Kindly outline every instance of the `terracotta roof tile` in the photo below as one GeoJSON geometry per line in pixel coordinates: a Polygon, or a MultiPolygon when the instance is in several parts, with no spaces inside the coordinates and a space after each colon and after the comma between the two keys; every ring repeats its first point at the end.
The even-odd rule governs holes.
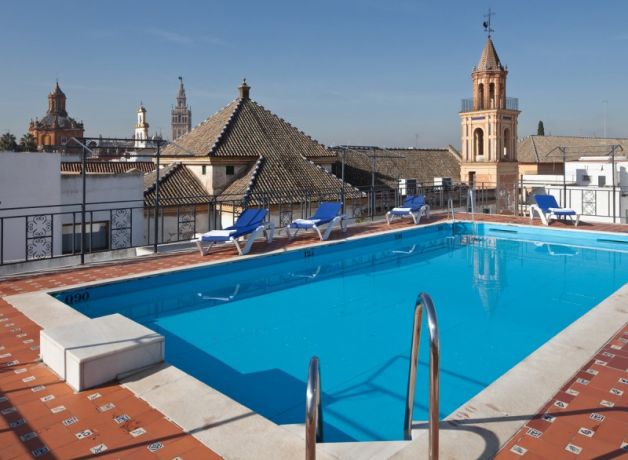
{"type": "MultiPolygon", "coordinates": [[[[87,161],[87,172],[91,174],[123,174],[132,170],[136,170],[145,173],[149,173],[155,169],[155,164],[149,161],[139,162],[97,161],[87,161]]],[[[81,173],[82,162],[61,162],[61,173],[81,173]]]]}
{"type": "Polygon", "coordinates": [[[228,127],[233,116],[240,103],[240,99],[236,99],[208,118],[192,129],[191,131],[176,139],[176,145],[170,144],[162,150],[162,155],[166,156],[171,155],[189,155],[206,156],[210,154],[218,143],[222,135],[228,127]]]}
{"type": "Polygon", "coordinates": [[[504,70],[504,68],[500,61],[492,41],[489,37],[486,42],[478,64],[474,71],[485,71],[504,70]]]}
{"type": "Polygon", "coordinates": [[[609,155],[612,145],[620,145],[624,149],[622,153],[628,152],[628,138],[607,138],[564,136],[545,136],[531,135],[519,141],[517,148],[517,158],[520,163],[562,163],[563,159],[559,147],[566,147],[565,155],[567,160],[576,160],[583,156],[604,156],[609,155]]]}
{"type": "MultiPolygon", "coordinates": [[[[181,205],[206,204],[211,198],[204,187],[196,177],[189,169],[179,162],[175,162],[161,169],[160,170],[159,186],[160,194],[160,205],[170,206],[181,205]]],[[[156,171],[144,175],[144,200],[145,206],[154,206],[156,195],[156,171]]]]}
{"type": "MultiPolygon", "coordinates": [[[[329,164],[334,162],[336,154],[249,98],[238,98],[223,109],[210,117],[190,132],[177,140],[179,147],[171,145],[164,149],[164,155],[177,155],[194,153],[198,155],[219,158],[250,158],[254,162],[245,173],[226,187],[221,196],[225,199],[244,198],[249,203],[267,204],[292,199],[301,199],[305,192],[339,194],[343,183],[335,176],[310,160],[328,159],[329,164]]],[[[350,187],[346,192],[350,196],[361,196],[360,192],[350,187]]]]}
{"type": "MultiPolygon", "coordinates": [[[[435,177],[449,177],[455,182],[460,181],[460,158],[448,149],[432,149],[398,148],[385,149],[377,147],[353,147],[346,153],[345,174],[346,180],[357,186],[371,186],[372,155],[375,155],[375,180],[376,186],[384,186],[396,189],[399,178],[416,179],[419,184],[432,185],[435,177]]],[[[334,168],[337,174],[340,174],[341,166],[341,149],[332,149],[338,153],[338,159],[334,168]]]]}

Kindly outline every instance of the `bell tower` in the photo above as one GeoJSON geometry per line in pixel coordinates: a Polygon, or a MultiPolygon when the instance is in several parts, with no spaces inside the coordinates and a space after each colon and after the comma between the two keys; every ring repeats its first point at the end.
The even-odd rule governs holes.
{"type": "Polygon", "coordinates": [[[172,141],[191,131],[191,108],[187,106],[187,100],[185,90],[183,83],[183,79],[180,75],[179,78],[180,83],[176,99],[176,106],[171,109],[171,119],[172,141]]]}
{"type": "Polygon", "coordinates": [[[137,112],[137,123],[135,127],[134,138],[135,138],[134,147],[137,148],[146,148],[149,135],[149,125],[146,119],[146,109],[141,102],[137,112]]]}
{"type": "Polygon", "coordinates": [[[517,180],[518,168],[516,147],[517,143],[518,99],[507,97],[506,87],[508,72],[507,67],[502,65],[492,40],[491,18],[492,14],[489,9],[488,20],[483,24],[488,34],[480,59],[471,74],[473,89],[473,98],[462,100],[461,113],[461,149],[462,155],[461,180],[477,187],[492,188],[499,187],[508,183],[514,184],[517,180]]]}

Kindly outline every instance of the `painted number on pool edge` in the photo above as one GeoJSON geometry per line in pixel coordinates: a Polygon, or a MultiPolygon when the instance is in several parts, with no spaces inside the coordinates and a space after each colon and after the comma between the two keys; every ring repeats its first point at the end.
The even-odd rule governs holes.
{"type": "Polygon", "coordinates": [[[90,296],[90,292],[84,291],[86,292],[80,292],[66,295],[64,299],[65,303],[70,305],[75,303],[78,302],[83,302],[89,300],[90,296]]]}
{"type": "Polygon", "coordinates": [[[303,251],[304,257],[310,257],[314,255],[314,253],[313,249],[306,249],[303,251]]]}

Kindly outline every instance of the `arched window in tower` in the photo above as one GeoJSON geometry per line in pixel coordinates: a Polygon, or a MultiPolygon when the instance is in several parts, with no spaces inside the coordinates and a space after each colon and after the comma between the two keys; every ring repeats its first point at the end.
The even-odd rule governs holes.
{"type": "Polygon", "coordinates": [[[509,128],[505,128],[504,130],[503,139],[503,158],[506,159],[510,159],[510,144],[511,146],[510,132],[509,128]]]}
{"type": "Polygon", "coordinates": [[[484,153],[484,134],[482,128],[477,128],[474,130],[473,141],[473,145],[474,161],[478,161],[478,157],[483,157],[484,153]]]}
{"type": "Polygon", "coordinates": [[[494,83],[490,83],[489,86],[489,107],[492,109],[496,108],[495,101],[495,85],[494,83]]]}
{"type": "Polygon", "coordinates": [[[477,106],[476,110],[483,110],[484,108],[484,86],[481,82],[478,86],[478,97],[477,106]]]}

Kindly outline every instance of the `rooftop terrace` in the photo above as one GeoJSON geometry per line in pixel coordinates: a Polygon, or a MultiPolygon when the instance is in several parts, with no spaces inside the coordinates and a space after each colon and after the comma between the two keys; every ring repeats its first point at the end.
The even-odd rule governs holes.
{"type": "MultiPolygon", "coordinates": [[[[101,452],[114,458],[219,458],[223,450],[220,443],[208,442],[210,431],[238,420],[223,420],[222,414],[207,414],[207,423],[192,430],[184,431],[122,384],[114,383],[79,393],[74,392],[39,360],[39,326],[5,301],[7,296],[142,273],[235,258],[235,250],[230,246],[212,251],[208,257],[201,257],[197,251],[152,255],[121,262],[113,262],[16,277],[0,281],[0,417],[0,458],[89,458],[101,452]]],[[[573,369],[573,374],[536,413],[510,414],[499,422],[516,423],[522,426],[510,440],[500,440],[497,445],[486,445],[485,452],[493,452],[502,447],[496,458],[574,458],[579,454],[585,457],[603,456],[609,458],[625,454],[628,441],[628,425],[626,392],[628,360],[628,324],[616,324],[616,332],[581,369],[573,369]]],[[[293,241],[278,237],[270,245],[255,243],[251,252],[255,254],[318,243],[312,234],[306,234],[293,241]]],[[[331,239],[349,236],[359,236],[394,229],[409,228],[408,222],[395,222],[389,227],[380,221],[349,227],[348,235],[333,232],[331,239]]],[[[627,233],[626,225],[581,223],[577,229],[627,233]]],[[[529,219],[479,214],[477,220],[529,225],[529,219]]],[[[467,414],[462,424],[475,423],[473,414],[467,414]]],[[[569,224],[555,222],[553,228],[574,228],[569,224]]],[[[434,216],[421,224],[444,220],[443,216],[434,216]]],[[[448,438],[443,438],[441,449],[447,449],[448,438]]],[[[278,445],[277,457],[286,457],[278,445]]],[[[250,458],[256,458],[256,451],[250,450],[250,458]]]]}

